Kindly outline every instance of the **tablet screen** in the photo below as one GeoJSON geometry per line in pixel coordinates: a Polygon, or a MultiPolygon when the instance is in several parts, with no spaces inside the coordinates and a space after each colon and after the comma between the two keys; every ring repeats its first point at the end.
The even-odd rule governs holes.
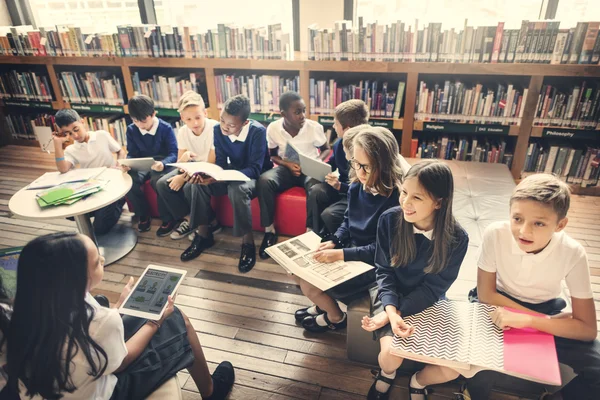
{"type": "Polygon", "coordinates": [[[129,298],[122,308],[156,314],[160,314],[167,301],[169,295],[172,295],[174,290],[177,286],[183,275],[178,273],[149,268],[145,274],[141,277],[129,298]]]}

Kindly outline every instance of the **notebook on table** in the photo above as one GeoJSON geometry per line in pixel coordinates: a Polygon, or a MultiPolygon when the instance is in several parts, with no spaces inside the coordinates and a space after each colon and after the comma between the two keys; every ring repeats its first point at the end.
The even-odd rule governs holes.
{"type": "Polygon", "coordinates": [[[483,369],[492,370],[528,380],[551,385],[562,385],[554,339],[552,335],[532,329],[511,329],[504,331],[494,325],[489,315],[496,307],[483,304],[442,300],[420,313],[403,318],[407,323],[415,327],[415,333],[407,338],[394,337],[391,349],[392,354],[417,361],[450,367],[468,377],[483,369]]]}
{"type": "Polygon", "coordinates": [[[27,189],[41,189],[54,187],[65,183],[84,182],[99,177],[106,169],[106,167],[102,167],[98,168],[83,168],[73,169],[65,173],[61,173],[57,171],[53,172],[48,172],[39,177],[28,186],[27,189]]]}

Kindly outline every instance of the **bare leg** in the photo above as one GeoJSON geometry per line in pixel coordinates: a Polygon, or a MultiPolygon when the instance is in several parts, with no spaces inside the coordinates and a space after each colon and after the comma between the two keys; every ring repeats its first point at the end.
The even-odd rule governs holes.
{"type": "Polygon", "coordinates": [[[423,370],[418,372],[416,378],[419,384],[426,386],[434,385],[448,382],[457,378],[461,375],[454,370],[450,368],[441,366],[433,365],[426,365],[423,370]]]}
{"type": "Polygon", "coordinates": [[[212,377],[209,371],[207,363],[199,340],[197,334],[186,315],[182,312],[181,312],[186,325],[188,339],[192,348],[194,356],[194,362],[191,367],[188,368],[188,371],[192,377],[202,397],[206,398],[211,396],[213,392],[213,384],[212,377]]]}
{"type": "Polygon", "coordinates": [[[389,336],[385,336],[380,339],[380,352],[378,357],[379,365],[383,371],[388,374],[393,374],[400,367],[403,362],[403,358],[390,354],[390,348],[392,343],[393,337],[389,336]]]}
{"type": "Polygon", "coordinates": [[[337,302],[327,294],[311,284],[297,277],[296,278],[304,295],[320,308],[327,313],[327,318],[333,323],[339,322],[345,317],[337,302]]]}
{"type": "Polygon", "coordinates": [[[364,316],[362,320],[362,325],[361,325],[363,329],[370,332],[374,331],[383,327],[389,323],[389,318],[386,313],[387,312],[383,311],[372,317],[364,316]]]}

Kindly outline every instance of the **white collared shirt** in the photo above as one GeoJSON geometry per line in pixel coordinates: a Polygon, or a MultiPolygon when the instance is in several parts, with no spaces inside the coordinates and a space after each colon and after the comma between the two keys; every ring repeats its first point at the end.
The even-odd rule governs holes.
{"type": "Polygon", "coordinates": [[[143,136],[144,135],[148,134],[152,136],[154,136],[156,133],[159,125],[159,121],[157,117],[155,115],[153,118],[153,124],[150,130],[146,130],[138,127],[138,128],[143,136]]]}
{"type": "Polygon", "coordinates": [[[89,138],[88,142],[80,143],[76,142],[65,149],[64,156],[65,160],[69,162],[73,165],[79,164],[81,168],[88,168],[111,167],[115,165],[116,161],[113,154],[121,150],[121,146],[116,141],[108,132],[101,130],[97,131],[88,131],[89,138]]]}
{"type": "Polygon", "coordinates": [[[433,230],[424,231],[419,229],[413,224],[413,230],[414,234],[421,234],[431,241],[432,239],[433,230]]]}
{"type": "Polygon", "coordinates": [[[269,124],[267,128],[267,140],[269,149],[273,149],[278,148],[278,155],[283,158],[285,154],[286,147],[288,142],[292,142],[297,149],[308,157],[317,158],[319,154],[317,149],[325,144],[327,140],[324,131],[323,126],[312,120],[306,119],[303,126],[294,138],[283,128],[284,118],[280,119],[269,124]]]}
{"type": "Polygon", "coordinates": [[[238,135],[229,135],[227,136],[230,140],[232,143],[236,141],[245,142],[246,139],[248,135],[251,123],[249,121],[242,129],[238,135]]]}
{"type": "MultiPolygon", "coordinates": [[[[107,363],[104,375],[97,379],[89,375],[90,367],[82,351],[78,351],[71,361],[70,376],[73,384],[77,389],[72,393],[62,393],[62,399],[84,399],[109,400],[113,393],[117,380],[113,372],[119,368],[128,353],[124,339],[124,328],[122,320],[117,309],[113,309],[100,306],[90,293],[86,293],[85,301],[94,309],[94,315],[89,327],[89,335],[107,354],[107,363]]],[[[20,395],[22,399],[31,399],[26,394],[25,386],[21,383],[20,395]]],[[[92,355],[99,362],[93,350],[92,355]]],[[[38,395],[33,400],[42,399],[38,395]]]]}
{"type": "Polygon", "coordinates": [[[178,149],[181,150],[191,151],[197,155],[194,161],[198,161],[207,162],[211,149],[214,149],[214,126],[218,124],[218,122],[212,119],[206,118],[204,128],[200,135],[196,136],[192,130],[185,125],[179,128],[177,135],[178,149]]]}
{"type": "Polygon", "coordinates": [[[592,293],[587,255],[583,246],[563,232],[554,233],[552,239],[545,249],[536,254],[526,253],[520,249],[511,232],[509,221],[492,223],[485,231],[478,260],[478,267],[485,271],[497,274],[497,289],[502,291],[522,301],[537,304],[559,297],[561,293],[561,281],[565,280],[571,296],[583,299],[592,298],[592,293]]]}

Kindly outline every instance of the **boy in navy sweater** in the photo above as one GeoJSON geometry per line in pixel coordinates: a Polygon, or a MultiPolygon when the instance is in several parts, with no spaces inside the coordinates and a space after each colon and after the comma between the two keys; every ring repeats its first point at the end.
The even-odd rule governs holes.
{"type": "Polygon", "coordinates": [[[190,224],[192,228],[198,227],[192,245],[181,254],[181,261],[188,261],[197,257],[206,249],[215,245],[210,223],[216,218],[211,206],[211,196],[221,196],[227,194],[232,204],[234,212],[233,236],[243,236],[243,241],[238,268],[242,272],[249,272],[256,263],[256,252],[252,230],[251,200],[256,196],[256,182],[262,172],[272,167],[267,150],[266,129],[256,121],[248,120],[250,112],[250,100],[242,94],[231,98],[226,102],[220,117],[220,124],[214,127],[214,141],[217,165],[225,169],[239,170],[251,180],[244,182],[216,182],[213,178],[192,177],[186,176],[188,185],[184,186],[184,192],[191,207],[190,224]]]}
{"type": "Polygon", "coordinates": [[[339,170],[339,177],[333,174],[327,175],[326,182],[320,183],[312,187],[307,200],[308,207],[313,218],[312,226],[313,230],[323,236],[335,233],[344,219],[344,214],[348,205],[347,196],[349,185],[349,163],[342,143],[345,132],[349,129],[368,122],[368,110],[363,100],[353,99],[340,104],[335,108],[333,126],[339,139],[333,144],[333,155],[328,162],[331,166],[333,172],[339,170]]]}
{"type": "Polygon", "coordinates": [[[138,158],[151,157],[156,160],[151,171],[128,171],[134,183],[127,196],[133,206],[135,215],[139,217],[138,231],[143,232],[150,230],[151,221],[150,210],[141,187],[148,179],[155,191],[158,180],[164,175],[169,173],[173,168],[166,165],[176,162],[178,150],[174,131],[170,124],[156,117],[153,100],[146,95],[133,96],[129,101],[128,106],[133,123],[128,126],[126,134],[127,140],[127,158],[138,158]]]}

